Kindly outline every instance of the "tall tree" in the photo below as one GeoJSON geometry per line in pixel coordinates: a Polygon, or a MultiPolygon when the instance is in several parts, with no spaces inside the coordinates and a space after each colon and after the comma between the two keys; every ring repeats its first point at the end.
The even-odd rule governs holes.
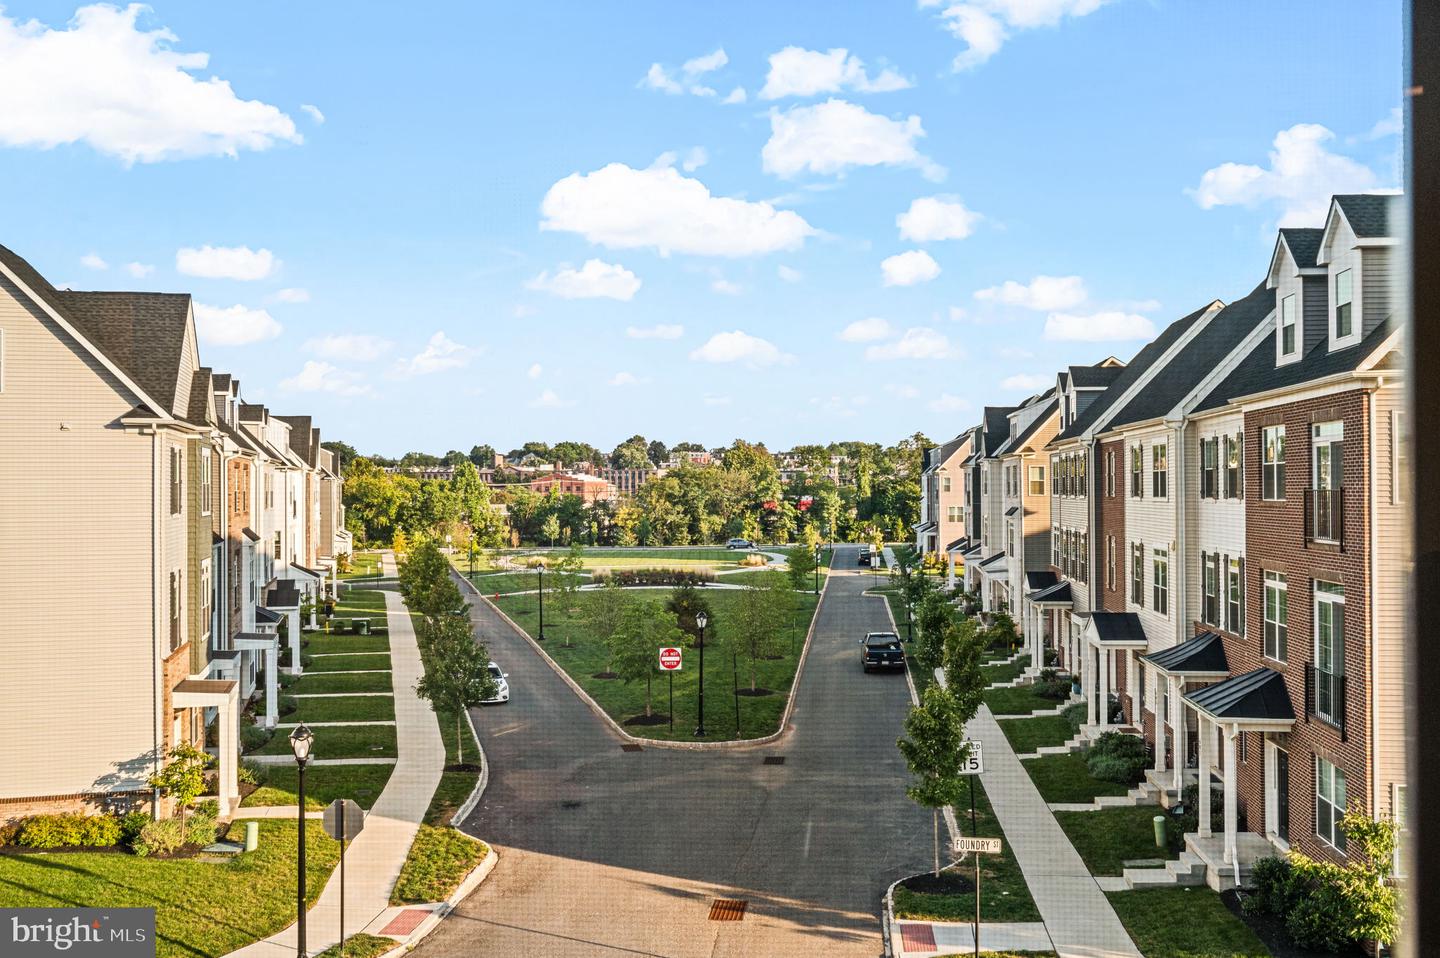
{"type": "Polygon", "coordinates": [[[779,655],[782,649],[781,638],[793,601],[793,594],[784,580],[776,578],[764,587],[746,589],[741,592],[726,633],[727,640],[745,661],[749,674],[751,692],[756,691],[758,679],[758,662],[779,655]]]}
{"type": "Polygon", "coordinates": [[[657,660],[659,648],[679,644],[680,633],[673,616],[668,613],[655,600],[645,600],[631,605],[624,610],[617,628],[608,641],[615,670],[625,683],[643,679],[646,683],[645,717],[652,717],[652,682],[658,669],[657,660]]]}
{"type": "Polygon", "coordinates": [[[645,468],[650,464],[647,441],[644,436],[636,434],[615,447],[610,456],[610,465],[615,468],[645,468]]]}
{"type": "Polygon", "coordinates": [[[335,453],[339,460],[339,468],[343,473],[351,462],[359,458],[357,450],[346,442],[336,440],[322,441],[322,447],[335,453]]]}
{"type": "Polygon", "coordinates": [[[480,468],[490,468],[494,466],[496,451],[493,447],[487,444],[473,445],[467,458],[475,465],[480,468]]]}
{"type": "Polygon", "coordinates": [[[439,619],[464,606],[464,600],[450,574],[449,562],[433,539],[426,539],[412,549],[399,567],[399,587],[410,609],[430,619],[439,619]]]}
{"type": "MultiPolygon", "coordinates": [[[[631,596],[613,577],[606,579],[601,588],[590,593],[588,608],[590,614],[591,632],[596,635],[604,637],[612,635],[618,628],[622,617],[631,602],[631,596]]],[[[609,678],[613,672],[613,655],[609,655],[604,671],[609,678]]],[[[607,654],[610,649],[607,642],[607,654]]]]}
{"type": "Polygon", "coordinates": [[[497,684],[488,669],[488,651],[473,635],[468,617],[442,616],[424,625],[416,632],[424,661],[424,674],[414,687],[416,695],[430,703],[438,718],[444,713],[453,713],[455,722],[457,762],[464,763],[463,742],[463,720],[468,709],[479,705],[496,694],[497,684]]]}
{"type": "Polygon", "coordinates": [[[647,447],[647,455],[650,463],[657,467],[661,465],[668,457],[668,450],[664,443],[659,440],[654,440],[649,443],[647,447]]]}
{"type": "Polygon", "coordinates": [[[939,818],[941,809],[958,803],[966,780],[959,772],[963,762],[969,755],[964,739],[964,720],[954,696],[938,684],[927,687],[918,707],[912,708],[904,724],[906,735],[897,744],[914,779],[906,789],[907,796],[921,806],[931,808],[934,845],[934,876],[939,877],[940,865],[939,818]]]}
{"type": "Polygon", "coordinates": [[[541,535],[548,540],[549,545],[553,547],[556,539],[560,537],[561,531],[561,524],[559,518],[556,514],[552,513],[543,520],[541,527],[541,535]]]}
{"type": "Polygon", "coordinates": [[[786,550],[787,568],[787,574],[792,588],[797,592],[806,590],[807,586],[811,586],[816,566],[814,551],[808,544],[798,544],[786,550]]]}

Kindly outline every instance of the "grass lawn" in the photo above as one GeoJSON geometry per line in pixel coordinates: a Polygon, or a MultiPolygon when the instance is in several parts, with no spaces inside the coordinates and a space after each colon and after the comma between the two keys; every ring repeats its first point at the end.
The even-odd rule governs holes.
{"type": "Polygon", "coordinates": [[[335,608],[335,617],[344,618],[357,615],[362,616],[368,615],[384,617],[386,613],[385,599],[381,590],[351,588],[343,590],[335,608]]]}
{"type": "Polygon", "coordinates": [[[341,674],[307,672],[287,692],[293,695],[322,694],[331,694],[355,692],[392,692],[392,679],[389,671],[341,674]]]}
{"type": "Polygon", "coordinates": [[[1107,897],[1138,948],[1148,958],[1269,958],[1270,952],[1245,924],[1229,912],[1215,892],[1205,887],[1178,887],[1106,893],[1107,897]]]}
{"type": "Polygon", "coordinates": [[[305,653],[312,655],[321,654],[342,654],[368,652],[389,652],[389,643],[387,634],[383,631],[369,635],[310,633],[305,638],[305,653]]]}
{"type": "MultiPolygon", "coordinates": [[[[741,550],[728,550],[722,547],[695,547],[691,548],[587,548],[583,556],[583,569],[588,572],[607,569],[628,568],[710,569],[738,568],[747,553],[741,550]]],[[[522,565],[537,558],[543,558],[548,566],[569,554],[567,549],[541,550],[528,551],[511,557],[515,562],[522,565]]],[[[464,568],[468,570],[468,558],[464,568]]]]}
{"type": "Polygon", "coordinates": [[[341,580],[377,576],[381,570],[381,561],[378,553],[368,552],[362,552],[351,556],[350,571],[340,574],[341,580]]]}
{"type": "MultiPolygon", "coordinates": [[[[723,584],[762,587],[776,580],[788,581],[788,574],[780,570],[766,569],[749,569],[717,576],[716,583],[723,584]]],[[[813,593],[815,579],[813,573],[805,577],[803,591],[813,593]]],[[[820,577],[820,587],[824,588],[826,573],[822,570],[820,577]]]]}
{"type": "MultiPolygon", "coordinates": [[[[536,590],[539,578],[536,573],[526,572],[524,573],[503,573],[487,575],[477,575],[473,582],[479,591],[488,596],[518,592],[536,590]]],[[[582,582],[589,583],[588,577],[582,582]]],[[[552,577],[546,581],[554,581],[552,577]]]]}
{"type": "MultiPolygon", "coordinates": [[[[981,856],[982,922],[1031,922],[1040,920],[1040,916],[1007,840],[1000,855],[981,856]]],[[[974,915],[973,892],[955,895],[919,894],[897,886],[894,897],[895,913],[900,918],[958,921],[972,920],[974,915]]],[[[983,837],[1004,837],[1004,832],[994,814],[982,784],[976,793],[976,832],[983,837]]],[[[963,835],[971,835],[967,794],[955,808],[963,835]]],[[[974,859],[968,858],[956,868],[963,875],[973,879],[974,859]]]]}
{"type": "MultiPolygon", "coordinates": [[[[393,764],[377,765],[315,766],[306,771],[306,803],[308,808],[321,809],[337,798],[349,798],[368,809],[379,796],[394,769],[393,764]]],[[[296,768],[292,765],[276,765],[265,767],[265,784],[242,800],[242,806],[296,805],[296,768]]]]}
{"type": "MultiPolygon", "coordinates": [[[[285,723],[359,721],[393,721],[395,717],[393,695],[366,695],[329,698],[297,699],[298,709],[282,719],[285,723]]],[[[287,736],[290,730],[281,730],[287,736]]]]}
{"type": "Polygon", "coordinates": [[[1155,846],[1153,834],[1153,817],[1164,812],[1156,805],[1112,808],[1089,812],[1055,812],[1055,818],[1067,834],[1094,876],[1120,876],[1126,860],[1174,858],[1184,849],[1184,839],[1175,821],[1167,821],[1167,848],[1162,849],[1155,846]]]}
{"type": "Polygon", "coordinates": [[[325,653],[313,659],[310,665],[306,667],[307,673],[334,671],[359,671],[391,668],[391,661],[389,655],[372,653],[356,654],[325,653]]]}
{"type": "Polygon", "coordinates": [[[452,828],[422,824],[390,896],[391,905],[443,901],[454,891],[470,871],[483,861],[489,851],[486,845],[452,828]]]}
{"type": "MultiPolygon", "coordinates": [[[[86,852],[0,856],[0,907],[155,907],[158,956],[219,956],[279,931],[295,919],[297,827],[292,821],[261,820],[259,849],[219,864],[188,859],[139,858],[128,854],[86,852]]],[[[313,905],[338,860],[338,845],[319,828],[307,828],[307,895],[313,905]]],[[[243,825],[235,825],[232,831],[243,836],[243,825]]]]}
{"type": "MultiPolygon", "coordinates": [[[[392,725],[317,727],[312,730],[315,738],[313,749],[314,757],[318,759],[376,757],[396,757],[396,727],[392,725]]],[[[277,735],[254,754],[279,755],[290,755],[291,751],[288,735],[277,735]]]]}
{"type": "MultiPolygon", "coordinates": [[[[1059,746],[1073,738],[1078,730],[1078,722],[1072,722],[1066,713],[1058,716],[1039,716],[1028,718],[1004,719],[997,722],[1017,754],[1030,753],[1043,746],[1059,746]]],[[[1066,712],[1083,719],[1084,705],[1079,703],[1066,712]]]]}
{"type": "Polygon", "coordinates": [[[1083,754],[1050,755],[1022,762],[1044,800],[1048,803],[1086,803],[1101,795],[1125,795],[1130,788],[1122,784],[1098,780],[1090,774],[1083,754]]]}
{"type": "Polygon", "coordinates": [[[1035,711],[1054,709],[1063,703],[1059,700],[1044,697],[1037,694],[1031,685],[987,690],[983,695],[984,702],[996,716],[1015,715],[1027,715],[1035,711]]]}
{"type": "Polygon", "coordinates": [[[993,684],[1012,681],[1020,676],[1023,671],[1029,666],[1030,658],[1027,654],[1013,662],[1004,664],[986,665],[981,667],[982,675],[988,684],[993,684]]]}
{"type": "MultiPolygon", "coordinates": [[[[377,958],[398,947],[395,939],[362,933],[346,937],[343,951],[345,958],[377,958]]],[[[340,944],[335,944],[313,958],[340,958],[342,951],[340,944]]]]}
{"type": "MultiPolygon", "coordinates": [[[[608,655],[601,638],[593,631],[586,613],[593,595],[581,592],[569,604],[580,611],[573,616],[546,603],[544,650],[619,723],[644,714],[646,683],[593,678],[607,667],[608,655]]],[[[779,646],[781,658],[756,662],[757,687],[773,691],[764,696],[748,696],[749,669],[742,656],[739,669],[740,738],[756,738],[776,732],[793,681],[796,661],[817,602],[814,594],[797,595],[793,629],[784,629],[779,646]]],[[[736,730],[731,654],[722,640],[727,619],[741,596],[735,590],[700,590],[711,606],[711,624],[706,633],[707,740],[734,739],[736,730]]],[[[675,725],[673,733],[668,724],[627,726],[632,735],[659,739],[692,740],[696,719],[696,689],[699,670],[699,649],[685,649],[683,670],[674,677],[675,725]]],[[[535,595],[503,597],[496,604],[524,630],[535,634],[537,622],[535,595]]],[[[653,713],[668,713],[668,676],[655,675],[651,688],[653,713]]],[[[633,590],[636,600],[664,601],[668,590],[633,590]]]]}

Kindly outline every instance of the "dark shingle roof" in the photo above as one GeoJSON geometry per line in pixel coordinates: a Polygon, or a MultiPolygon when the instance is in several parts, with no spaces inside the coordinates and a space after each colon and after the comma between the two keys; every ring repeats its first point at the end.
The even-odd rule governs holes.
{"type": "Polygon", "coordinates": [[[1025,576],[1027,590],[1033,591],[1046,589],[1058,583],[1058,578],[1054,572],[1047,570],[1040,570],[1036,571],[1026,571],[1025,576]]]}
{"type": "Polygon", "coordinates": [[[1068,373],[1076,388],[1096,388],[1110,386],[1126,367],[1122,365],[1112,365],[1106,366],[1094,365],[1092,366],[1073,366],[1069,367],[1068,373]]]}
{"type": "Polygon", "coordinates": [[[1069,603],[1073,601],[1070,581],[1060,581],[1055,584],[1029,595],[1030,600],[1037,603],[1058,604],[1069,603]]]}
{"type": "Polygon", "coordinates": [[[1229,668],[1221,636],[1215,632],[1207,631],[1184,642],[1141,657],[1167,673],[1179,674],[1229,675],[1229,668]]]}
{"type": "Polygon", "coordinates": [[[193,374],[186,419],[196,425],[207,425],[209,402],[211,398],[211,370],[207,367],[200,367],[193,374]]]}
{"type": "Polygon", "coordinates": [[[232,377],[231,374],[215,373],[212,376],[212,387],[214,391],[221,392],[228,391],[230,387],[232,377]]]}
{"type": "Polygon", "coordinates": [[[315,466],[315,446],[312,433],[312,420],[310,416],[277,416],[280,420],[287,423],[292,427],[290,433],[290,448],[303,460],[310,466],[315,466]]]}
{"type": "Polygon", "coordinates": [[[1382,322],[1358,344],[1332,352],[1328,351],[1328,341],[1322,339],[1301,360],[1277,367],[1275,363],[1275,345],[1272,338],[1266,336],[1221,384],[1196,406],[1194,413],[1217,408],[1232,400],[1253,394],[1278,389],[1356,369],[1362,361],[1373,353],[1394,329],[1395,320],[1393,316],[1382,322]]]}
{"type": "Polygon", "coordinates": [[[1153,340],[1139,351],[1121,371],[1106,390],[1094,399],[1069,427],[1052,441],[1061,441],[1079,436],[1095,423],[1128,388],[1145,374],[1158,358],[1208,310],[1212,304],[1207,305],[1171,323],[1153,340]]]}
{"type": "Polygon", "coordinates": [[[1006,443],[1006,451],[1019,450],[1035,433],[1039,431],[1050,418],[1058,412],[1058,400],[1051,399],[1046,406],[1026,427],[1022,429],[1006,443]]]}
{"type": "Polygon", "coordinates": [[[1348,223],[1358,238],[1390,236],[1389,221],[1391,205],[1397,201],[1395,196],[1390,194],[1336,194],[1333,200],[1339,205],[1348,223]]]}
{"type": "Polygon", "coordinates": [[[1285,228],[1279,230],[1299,269],[1316,268],[1318,255],[1324,230],[1320,228],[1285,228]]]}
{"type": "Polygon", "coordinates": [[[1146,643],[1147,639],[1138,614],[1131,612],[1092,612],[1090,618],[1097,635],[1102,642],[1113,643],[1146,643]]]}
{"type": "Polygon", "coordinates": [[[190,305],[190,294],[115,292],[81,292],[60,290],[56,295],[83,334],[142,388],[173,413],[190,305]]]}
{"type": "Polygon", "coordinates": [[[1113,416],[1106,428],[1111,429],[1162,416],[1169,412],[1248,337],[1273,309],[1275,294],[1261,282],[1249,295],[1225,307],[1175,355],[1160,374],[1155,377],[1113,416]]]}
{"type": "Polygon", "coordinates": [[[993,456],[1009,437],[1009,424],[1008,415],[1019,407],[992,407],[986,406],[984,410],[984,456],[993,456]]]}
{"type": "Polygon", "coordinates": [[[1282,674],[1263,667],[1239,676],[1185,694],[1184,698],[1211,715],[1226,719],[1295,720],[1295,715],[1282,674]]]}

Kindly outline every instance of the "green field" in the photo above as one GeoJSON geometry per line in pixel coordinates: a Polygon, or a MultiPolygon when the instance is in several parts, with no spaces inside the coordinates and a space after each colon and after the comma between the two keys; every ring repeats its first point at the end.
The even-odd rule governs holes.
{"type": "MultiPolygon", "coordinates": [[[[394,769],[394,764],[372,765],[335,765],[310,767],[306,773],[306,804],[309,809],[321,809],[337,798],[349,798],[368,809],[379,796],[394,769]]],[[[297,773],[293,763],[264,767],[265,784],[242,800],[242,807],[284,805],[294,805],[297,801],[297,773]]]]}
{"type": "MultiPolygon", "coordinates": [[[[371,726],[325,726],[313,728],[314,738],[313,754],[316,759],[396,757],[396,727],[392,725],[375,725],[371,726]]],[[[288,735],[277,735],[254,754],[275,755],[288,755],[292,753],[288,735]]]]}
{"type": "Polygon", "coordinates": [[[346,654],[328,653],[315,656],[310,664],[306,668],[307,673],[342,671],[384,670],[391,668],[391,661],[388,653],[376,649],[373,653],[359,654],[346,654]]]}
{"type": "MultiPolygon", "coordinates": [[[[771,694],[748,697],[749,672],[742,657],[740,664],[740,733],[737,737],[732,657],[722,638],[726,620],[740,597],[737,590],[700,590],[711,606],[711,627],[707,630],[705,671],[707,740],[759,737],[776,732],[786,704],[797,661],[817,602],[814,594],[797,594],[793,627],[782,634],[782,658],[757,662],[757,687],[771,690],[771,694]]],[[[600,636],[596,635],[586,614],[593,594],[581,592],[565,604],[578,610],[574,615],[546,603],[544,650],[619,723],[644,714],[646,683],[593,678],[606,667],[608,656],[600,636]]],[[[699,649],[686,648],[683,670],[674,676],[675,719],[673,732],[667,724],[625,726],[634,735],[659,739],[692,741],[697,719],[699,649]]],[[[528,633],[535,634],[538,621],[535,595],[502,597],[496,604],[528,633]]],[[[657,672],[651,686],[653,712],[668,715],[669,678],[657,672]]],[[[668,592],[662,589],[633,590],[637,598],[663,601],[668,592]]]]}
{"type": "Polygon", "coordinates": [[[1089,803],[1099,796],[1125,795],[1130,789],[1126,785],[1097,779],[1090,774],[1083,754],[1059,754],[1021,761],[1046,803],[1089,803]]]}
{"type": "Polygon", "coordinates": [[[297,700],[298,710],[283,718],[286,723],[317,722],[393,721],[395,717],[393,695],[363,695],[328,698],[305,698],[297,700]]]}

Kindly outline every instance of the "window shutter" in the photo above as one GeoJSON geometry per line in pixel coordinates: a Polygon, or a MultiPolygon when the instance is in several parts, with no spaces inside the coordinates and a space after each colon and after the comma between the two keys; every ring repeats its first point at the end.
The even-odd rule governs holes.
{"type": "Polygon", "coordinates": [[[1224,611],[1219,617],[1223,620],[1225,628],[1232,632],[1236,632],[1236,623],[1230,620],[1229,585],[1229,558],[1228,554],[1223,555],[1217,554],[1223,576],[1216,576],[1221,582],[1216,583],[1219,588],[1221,601],[1220,606],[1224,611]]]}
{"type": "Polygon", "coordinates": [[[1244,434],[1243,429],[1237,435],[1239,463],[1239,488],[1237,491],[1239,498],[1243,499],[1245,494],[1245,453],[1244,434]]]}
{"type": "Polygon", "coordinates": [[[1243,637],[1245,633],[1245,627],[1247,596],[1248,591],[1245,573],[1245,560],[1243,556],[1238,559],[1240,584],[1239,609],[1239,626],[1236,633],[1243,637]]]}

